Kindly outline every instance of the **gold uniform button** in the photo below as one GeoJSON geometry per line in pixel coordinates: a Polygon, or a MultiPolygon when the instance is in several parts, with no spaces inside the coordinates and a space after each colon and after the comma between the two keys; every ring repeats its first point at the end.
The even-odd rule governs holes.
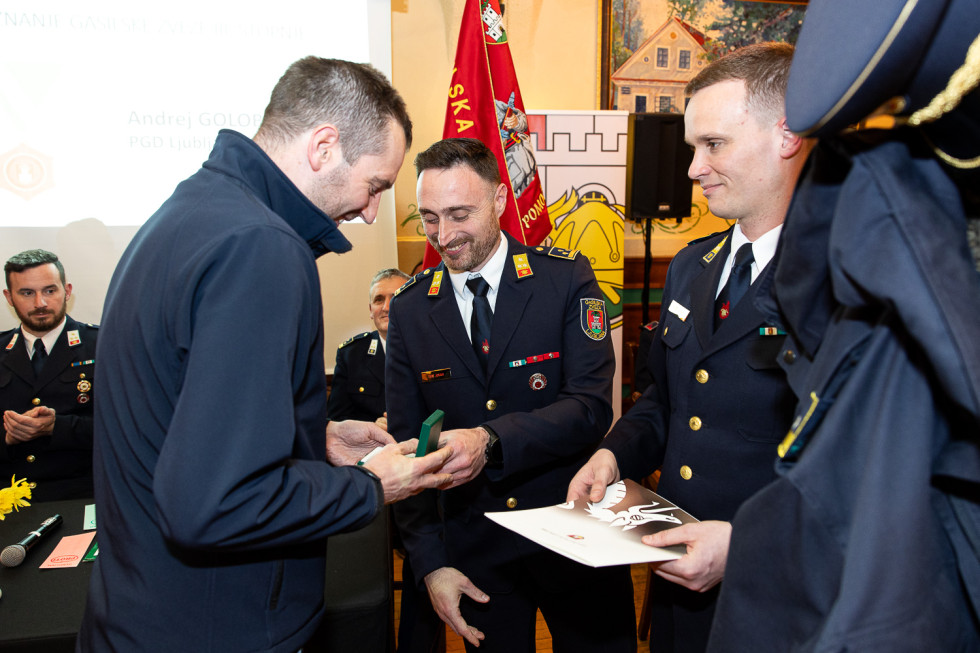
{"type": "Polygon", "coordinates": [[[783,355],[784,360],[787,364],[791,364],[795,362],[797,355],[793,350],[786,350],[783,355]]]}
{"type": "Polygon", "coordinates": [[[517,504],[517,502],[516,498],[510,497],[512,498],[508,498],[506,502],[506,506],[511,509],[516,508],[517,504]]]}
{"type": "Polygon", "coordinates": [[[34,406],[37,406],[41,404],[41,400],[38,398],[33,398],[31,402],[34,406]]]}
{"type": "Polygon", "coordinates": [[[84,379],[87,378],[85,374],[84,373],[80,373],[79,376],[80,379],[84,379]]]}
{"type": "Polygon", "coordinates": [[[689,419],[689,425],[692,430],[697,431],[702,427],[702,422],[700,418],[696,416],[689,419]]]}
{"type": "Polygon", "coordinates": [[[32,490],[36,488],[36,484],[35,482],[31,482],[27,484],[32,490]]]}
{"type": "Polygon", "coordinates": [[[32,463],[35,462],[36,459],[34,455],[29,455],[25,458],[28,463],[32,463]]]}
{"type": "Polygon", "coordinates": [[[363,385],[362,387],[359,387],[358,392],[363,393],[365,389],[364,389],[363,385]]]}
{"type": "Polygon", "coordinates": [[[680,468],[680,476],[685,480],[690,480],[694,474],[692,470],[689,466],[685,465],[680,468]]]}
{"type": "Polygon", "coordinates": [[[491,411],[495,410],[497,406],[497,402],[494,400],[490,399],[485,403],[487,410],[491,411]]]}
{"type": "Polygon", "coordinates": [[[703,369],[699,369],[695,374],[695,378],[699,383],[704,384],[709,380],[709,373],[703,369]]]}

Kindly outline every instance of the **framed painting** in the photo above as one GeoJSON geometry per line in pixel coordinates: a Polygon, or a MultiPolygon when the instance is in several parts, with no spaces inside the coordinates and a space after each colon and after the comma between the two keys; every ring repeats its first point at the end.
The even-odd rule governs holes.
{"type": "Polygon", "coordinates": [[[801,26],[807,0],[776,2],[768,0],[601,0],[600,35],[600,108],[626,110],[632,112],[683,112],[683,87],[707,63],[725,53],[748,44],[766,41],[795,42],[801,26]]]}

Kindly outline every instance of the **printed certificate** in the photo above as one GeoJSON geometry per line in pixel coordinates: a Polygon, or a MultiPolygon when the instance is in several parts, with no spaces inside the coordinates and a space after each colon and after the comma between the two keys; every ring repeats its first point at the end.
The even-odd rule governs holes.
{"type": "Polygon", "coordinates": [[[538,509],[486,513],[487,518],[555,552],[588,566],[598,567],[672,560],[681,557],[687,551],[683,545],[664,548],[651,547],[640,542],[643,536],[698,520],[674,504],[652,491],[630,480],[625,480],[609,486],[603,499],[596,503],[581,500],[538,509]]]}

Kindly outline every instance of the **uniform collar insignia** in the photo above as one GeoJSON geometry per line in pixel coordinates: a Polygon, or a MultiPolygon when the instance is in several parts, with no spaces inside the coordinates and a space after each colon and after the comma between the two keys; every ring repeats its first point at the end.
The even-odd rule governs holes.
{"type": "Polygon", "coordinates": [[[706,264],[711,262],[722,248],[728,240],[727,234],[713,249],[704,256],[702,260],[706,264]]]}

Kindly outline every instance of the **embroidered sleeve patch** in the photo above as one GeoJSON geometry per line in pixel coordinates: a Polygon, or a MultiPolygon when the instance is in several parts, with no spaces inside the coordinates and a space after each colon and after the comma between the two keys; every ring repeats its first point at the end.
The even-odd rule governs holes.
{"type": "Polygon", "coordinates": [[[581,304],[580,311],[580,323],[585,334],[590,338],[597,341],[604,339],[607,333],[607,322],[604,299],[584,298],[580,300],[581,304]]]}

